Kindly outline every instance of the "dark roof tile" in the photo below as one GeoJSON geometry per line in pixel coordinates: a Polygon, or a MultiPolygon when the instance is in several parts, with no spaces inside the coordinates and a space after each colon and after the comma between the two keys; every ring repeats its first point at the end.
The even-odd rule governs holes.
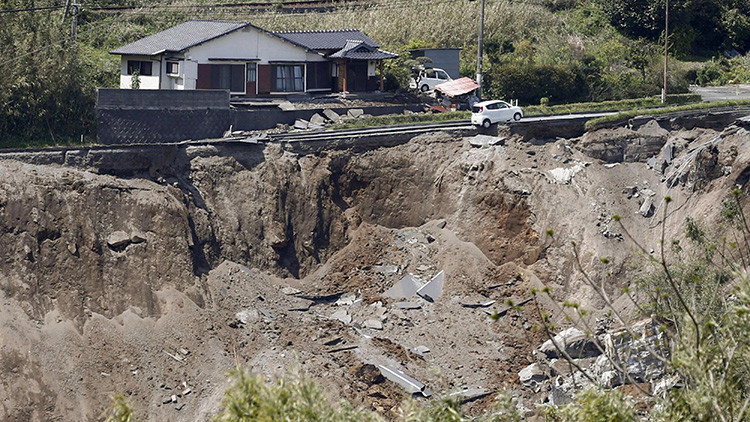
{"type": "Polygon", "coordinates": [[[165,51],[179,52],[194,46],[250,25],[246,22],[211,20],[192,20],[141,39],[129,44],[110,51],[111,54],[128,55],[138,55],[153,56],[165,51]]]}
{"type": "Polygon", "coordinates": [[[360,41],[369,46],[377,48],[379,45],[359,30],[353,29],[345,30],[309,31],[299,31],[273,32],[273,34],[292,42],[312,50],[339,50],[343,48],[347,45],[347,41],[360,41]]]}

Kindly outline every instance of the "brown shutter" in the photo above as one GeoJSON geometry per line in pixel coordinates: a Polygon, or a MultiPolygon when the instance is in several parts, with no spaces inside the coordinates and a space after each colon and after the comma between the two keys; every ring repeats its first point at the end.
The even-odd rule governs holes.
{"type": "Polygon", "coordinates": [[[207,64],[198,64],[198,76],[196,84],[196,89],[211,89],[211,65],[207,64]]]}
{"type": "Polygon", "coordinates": [[[271,92],[271,65],[258,65],[257,70],[258,94],[267,94],[271,92]]]}

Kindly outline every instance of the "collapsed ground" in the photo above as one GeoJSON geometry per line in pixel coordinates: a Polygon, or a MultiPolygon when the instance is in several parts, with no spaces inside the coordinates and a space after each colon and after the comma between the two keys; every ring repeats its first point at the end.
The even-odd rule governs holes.
{"type": "Polygon", "coordinates": [[[1,420],[92,420],[101,414],[113,393],[125,394],[140,415],[150,420],[203,421],[215,413],[227,384],[225,371],[241,364],[272,379],[290,372],[304,372],[326,387],[332,400],[343,398],[392,418],[406,395],[399,386],[380,377],[377,364],[397,368],[425,384],[437,398],[468,389],[491,393],[466,405],[471,413],[489,407],[495,392],[509,389],[529,411],[547,395],[521,386],[517,373],[533,361],[532,349],[544,341],[533,306],[527,305],[522,312],[508,311],[505,301],[524,302],[531,288],[549,285],[558,301],[571,298],[594,310],[603,306],[575,269],[569,244],[573,239],[581,250],[583,267],[610,288],[613,296],[643,270],[643,261],[633,257],[633,246],[610,219],[614,213],[647,248],[658,250],[665,194],[675,199],[667,227],[668,236],[681,236],[681,222],[689,215],[714,226],[723,197],[738,184],[748,188],[750,153],[748,133],[741,122],[723,127],[665,119],[630,128],[603,129],[575,139],[544,140],[484,135],[465,137],[448,133],[423,134],[402,145],[359,152],[329,150],[299,156],[274,145],[222,145],[177,147],[157,152],[125,150],[66,153],[60,164],[45,164],[45,155],[5,155],[0,161],[0,293],[1,420]],[[420,284],[428,281],[443,270],[445,285],[433,302],[415,294],[403,300],[385,292],[410,273],[420,284]],[[601,256],[610,257],[615,269],[602,270],[601,256]]]}

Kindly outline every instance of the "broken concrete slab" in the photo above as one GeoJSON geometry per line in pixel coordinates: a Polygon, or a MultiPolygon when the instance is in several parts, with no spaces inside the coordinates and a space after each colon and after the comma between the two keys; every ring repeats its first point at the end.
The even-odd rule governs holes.
{"type": "Polygon", "coordinates": [[[270,313],[267,309],[261,308],[257,310],[262,314],[268,319],[272,321],[276,319],[274,315],[270,313]]]}
{"type": "Polygon", "coordinates": [[[365,114],[363,109],[349,109],[347,112],[348,117],[357,118],[365,114]]]}
{"type": "Polygon", "coordinates": [[[395,299],[408,298],[412,297],[422,286],[416,282],[411,274],[407,274],[398,282],[384,293],[385,296],[391,298],[395,299]]]}
{"type": "Polygon", "coordinates": [[[279,109],[280,109],[283,111],[290,111],[295,110],[295,106],[290,102],[289,101],[285,101],[279,104],[278,105],[279,109]]]}
{"type": "Polygon", "coordinates": [[[317,113],[313,114],[309,121],[310,125],[316,125],[321,127],[325,125],[326,121],[324,117],[317,113]]]}
{"type": "Polygon", "coordinates": [[[297,129],[305,130],[308,129],[309,125],[309,122],[303,119],[296,119],[294,124],[294,128],[297,129]]]}
{"type": "Polygon", "coordinates": [[[341,119],[340,115],[331,109],[327,109],[329,108],[323,110],[323,115],[332,122],[334,123],[338,123],[341,119]]]}
{"type": "Polygon", "coordinates": [[[542,344],[539,350],[546,355],[548,359],[563,357],[558,350],[559,349],[565,352],[573,359],[593,357],[602,354],[594,339],[578,328],[572,327],[562,331],[549,340],[542,344]]]}
{"type": "Polygon", "coordinates": [[[475,147],[483,147],[499,145],[503,145],[505,141],[505,137],[500,137],[485,135],[480,134],[473,137],[468,138],[469,144],[475,147]]]}
{"type": "Polygon", "coordinates": [[[411,394],[420,394],[424,397],[430,397],[433,393],[423,383],[405,374],[401,371],[395,368],[383,365],[377,365],[378,368],[383,376],[387,379],[401,386],[406,391],[411,394]]]}
{"type": "Polygon", "coordinates": [[[135,231],[131,234],[130,238],[130,242],[134,244],[137,244],[142,243],[147,241],[146,235],[143,233],[139,231],[135,231]]]}
{"type": "Polygon", "coordinates": [[[351,323],[352,319],[351,314],[350,316],[346,310],[347,309],[342,309],[333,313],[331,316],[332,319],[335,319],[347,324],[351,323]]]}
{"type": "Polygon", "coordinates": [[[442,269],[437,275],[432,278],[429,282],[417,290],[417,294],[427,300],[433,302],[441,296],[444,283],[444,272],[442,269]]]}
{"type": "Polygon", "coordinates": [[[373,271],[384,274],[393,274],[398,272],[399,271],[399,267],[394,265],[376,265],[372,267],[373,271]]]}
{"type": "Polygon", "coordinates": [[[377,319],[368,319],[364,321],[363,326],[366,328],[381,330],[383,329],[383,325],[381,321],[377,319]]]}
{"type": "Polygon", "coordinates": [[[471,308],[485,308],[490,306],[496,303],[496,300],[491,300],[484,298],[485,299],[473,300],[463,300],[459,303],[462,307],[471,308]]]}

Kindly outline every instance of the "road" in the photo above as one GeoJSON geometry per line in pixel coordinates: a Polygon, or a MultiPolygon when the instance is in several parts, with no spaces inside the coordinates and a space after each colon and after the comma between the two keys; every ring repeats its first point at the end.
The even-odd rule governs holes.
{"type": "Polygon", "coordinates": [[[701,96],[702,101],[714,101],[731,100],[750,99],[750,84],[739,84],[734,85],[711,87],[690,86],[690,91],[701,96]]]}

